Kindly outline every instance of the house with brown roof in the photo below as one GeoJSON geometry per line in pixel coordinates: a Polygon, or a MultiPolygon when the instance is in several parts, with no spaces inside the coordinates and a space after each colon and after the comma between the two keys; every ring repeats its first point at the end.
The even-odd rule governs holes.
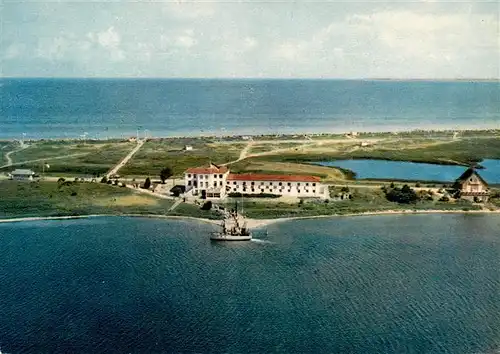
{"type": "Polygon", "coordinates": [[[474,167],[469,167],[455,182],[454,187],[456,191],[458,196],[462,199],[469,200],[475,202],[487,202],[489,197],[489,191],[487,182],[481,177],[474,167]]]}
{"type": "Polygon", "coordinates": [[[203,198],[224,198],[227,194],[236,193],[249,195],[268,194],[297,197],[311,197],[327,199],[329,196],[328,187],[322,184],[320,178],[315,176],[303,175],[255,174],[254,173],[242,174],[230,174],[228,167],[211,164],[207,167],[189,168],[185,173],[185,184],[187,196],[191,195],[203,198]]]}

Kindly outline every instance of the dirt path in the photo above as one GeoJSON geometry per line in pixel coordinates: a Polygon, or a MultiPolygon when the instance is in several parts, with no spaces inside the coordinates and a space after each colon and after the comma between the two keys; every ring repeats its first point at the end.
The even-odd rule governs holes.
{"type": "Polygon", "coordinates": [[[249,141],[248,143],[241,151],[238,159],[222,164],[221,165],[221,166],[225,166],[238,162],[247,158],[248,157],[249,157],[248,153],[253,145],[254,143],[254,141],[249,141]]]}
{"type": "Polygon", "coordinates": [[[13,150],[6,153],[5,156],[7,163],[6,165],[0,167],[0,168],[14,165],[12,158],[9,156],[12,154],[23,150],[31,146],[23,143],[21,143],[21,147],[18,149],[13,150]]]}
{"type": "MultiPolygon", "coordinates": [[[[11,159],[10,160],[10,165],[9,163],[0,167],[1,168],[12,166],[16,166],[26,164],[45,161],[63,159],[80,156],[88,155],[90,153],[76,153],[78,154],[73,154],[61,156],[43,158],[18,162],[13,163],[11,159]]],[[[21,150],[17,150],[15,151],[19,151],[21,150]]]]}
{"type": "Polygon", "coordinates": [[[105,175],[109,179],[110,176],[117,174],[118,171],[132,158],[135,153],[137,153],[147,140],[139,140],[137,143],[136,147],[133,148],[127,156],[123,159],[105,175]]]}
{"type": "Polygon", "coordinates": [[[169,211],[173,211],[176,207],[182,203],[182,199],[179,198],[169,209],[169,211]]]}

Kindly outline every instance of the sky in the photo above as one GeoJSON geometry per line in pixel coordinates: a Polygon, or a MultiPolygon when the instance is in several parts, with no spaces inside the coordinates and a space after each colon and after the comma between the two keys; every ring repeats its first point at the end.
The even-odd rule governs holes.
{"type": "Polygon", "coordinates": [[[234,1],[230,0],[200,1],[177,0],[173,1],[69,1],[3,0],[0,6],[0,77],[108,77],[213,78],[336,78],[340,79],[395,78],[401,79],[418,78],[450,79],[465,78],[500,79],[500,60],[499,5],[498,1],[454,1],[422,0],[385,2],[381,1],[234,1]]]}

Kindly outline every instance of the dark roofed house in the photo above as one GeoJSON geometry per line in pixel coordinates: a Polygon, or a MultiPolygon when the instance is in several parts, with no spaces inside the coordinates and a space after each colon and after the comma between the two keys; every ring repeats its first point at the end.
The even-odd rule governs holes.
{"type": "Polygon", "coordinates": [[[489,191],[487,182],[481,177],[474,167],[470,167],[456,180],[455,185],[455,189],[457,190],[458,194],[461,199],[469,200],[475,202],[487,202],[489,195],[489,191]]]}
{"type": "Polygon", "coordinates": [[[17,169],[10,173],[9,178],[12,180],[33,180],[36,175],[34,174],[36,173],[31,170],[27,169],[17,169]]]}

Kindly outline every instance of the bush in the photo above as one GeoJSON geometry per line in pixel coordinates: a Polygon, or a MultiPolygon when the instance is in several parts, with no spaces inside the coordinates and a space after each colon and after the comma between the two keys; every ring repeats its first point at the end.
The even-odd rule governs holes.
{"type": "Polygon", "coordinates": [[[202,210],[206,210],[207,211],[212,209],[212,202],[210,201],[206,201],[201,207],[202,210]]]}
{"type": "Polygon", "coordinates": [[[442,196],[439,200],[441,202],[449,202],[450,200],[450,198],[449,197],[445,195],[446,196],[442,196]]]}
{"type": "Polygon", "coordinates": [[[108,181],[107,177],[105,176],[101,179],[100,183],[102,183],[106,184],[108,181]]]}
{"type": "Polygon", "coordinates": [[[62,178],[62,177],[58,179],[57,183],[61,183],[65,182],[65,178],[62,178]]]}
{"type": "Polygon", "coordinates": [[[144,183],[143,189],[149,189],[151,186],[151,181],[149,177],[147,177],[144,183]]]}
{"type": "Polygon", "coordinates": [[[418,196],[415,191],[411,189],[408,185],[405,185],[401,188],[394,188],[386,193],[386,197],[388,201],[404,204],[416,203],[419,199],[418,196]]]}

